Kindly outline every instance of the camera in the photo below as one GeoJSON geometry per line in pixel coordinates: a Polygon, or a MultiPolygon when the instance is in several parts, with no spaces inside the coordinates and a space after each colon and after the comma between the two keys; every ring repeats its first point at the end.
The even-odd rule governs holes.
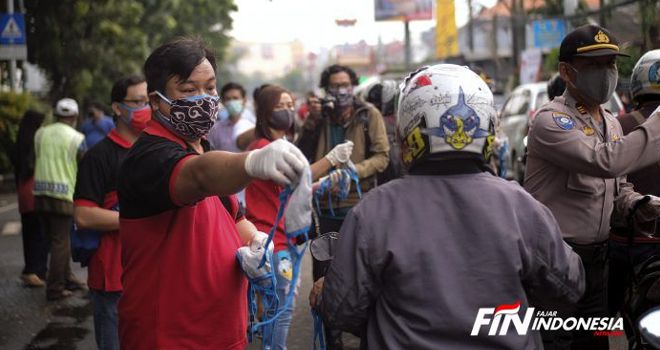
{"type": "Polygon", "coordinates": [[[322,115],[325,116],[331,116],[335,110],[336,102],[337,101],[335,97],[330,95],[327,96],[322,98],[319,98],[319,102],[321,103],[322,111],[322,115]]]}

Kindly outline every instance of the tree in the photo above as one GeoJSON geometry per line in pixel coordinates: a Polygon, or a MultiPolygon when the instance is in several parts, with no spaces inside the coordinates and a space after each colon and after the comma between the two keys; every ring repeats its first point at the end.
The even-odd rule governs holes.
{"type": "Polygon", "coordinates": [[[233,0],[62,0],[26,0],[26,23],[28,35],[28,60],[44,69],[51,82],[50,101],[66,96],[72,97],[80,102],[93,100],[108,101],[111,86],[116,79],[127,74],[140,73],[143,63],[150,51],[159,45],[177,36],[200,36],[217,52],[220,61],[228,41],[225,32],[232,27],[229,12],[236,9],[233,0]]]}

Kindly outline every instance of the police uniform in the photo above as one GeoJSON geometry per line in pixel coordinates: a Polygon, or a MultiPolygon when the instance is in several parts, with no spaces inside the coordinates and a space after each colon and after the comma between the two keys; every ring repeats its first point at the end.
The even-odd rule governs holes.
{"type": "MultiPolygon", "coordinates": [[[[559,309],[565,311],[565,316],[589,317],[605,316],[607,312],[607,278],[606,273],[607,243],[612,213],[625,213],[642,196],[633,191],[632,185],[625,181],[624,175],[660,160],[660,116],[653,116],[643,125],[624,136],[619,123],[609,111],[599,108],[603,123],[597,123],[586,110],[567,90],[563,94],[541,108],[532,123],[529,134],[528,160],[525,178],[525,188],[537,199],[551,209],[559,224],[564,238],[581,257],[585,268],[588,288],[578,305],[559,309]]],[[[560,61],[567,61],[576,56],[589,57],[618,55],[617,41],[604,28],[588,25],[577,29],[565,37],[560,49],[560,61]]],[[[567,347],[571,345],[591,349],[607,348],[607,337],[598,338],[584,333],[580,335],[568,335],[567,347]]],[[[564,348],[555,340],[554,344],[545,348],[564,348]]]]}

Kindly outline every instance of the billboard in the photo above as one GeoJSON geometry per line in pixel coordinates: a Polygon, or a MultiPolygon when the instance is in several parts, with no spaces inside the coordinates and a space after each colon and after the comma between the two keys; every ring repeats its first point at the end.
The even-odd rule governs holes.
{"type": "Polygon", "coordinates": [[[433,0],[375,0],[375,20],[378,21],[401,20],[428,20],[432,19],[433,11],[433,0]]]}
{"type": "Polygon", "coordinates": [[[455,21],[455,13],[454,0],[437,0],[436,11],[436,57],[439,59],[443,59],[456,56],[458,55],[458,33],[455,21]]]}

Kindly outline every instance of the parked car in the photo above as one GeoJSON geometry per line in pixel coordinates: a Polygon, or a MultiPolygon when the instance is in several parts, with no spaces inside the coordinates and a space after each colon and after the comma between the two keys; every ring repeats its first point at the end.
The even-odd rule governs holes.
{"type": "MultiPolygon", "coordinates": [[[[541,82],[537,83],[524,84],[517,87],[510,95],[504,104],[499,114],[501,130],[506,134],[509,140],[509,154],[507,158],[507,177],[523,183],[524,173],[525,166],[524,162],[525,146],[523,139],[527,136],[529,123],[536,113],[548,100],[547,87],[546,82],[541,82]]],[[[624,106],[615,92],[611,99],[602,106],[616,115],[625,114],[624,106]]]]}

